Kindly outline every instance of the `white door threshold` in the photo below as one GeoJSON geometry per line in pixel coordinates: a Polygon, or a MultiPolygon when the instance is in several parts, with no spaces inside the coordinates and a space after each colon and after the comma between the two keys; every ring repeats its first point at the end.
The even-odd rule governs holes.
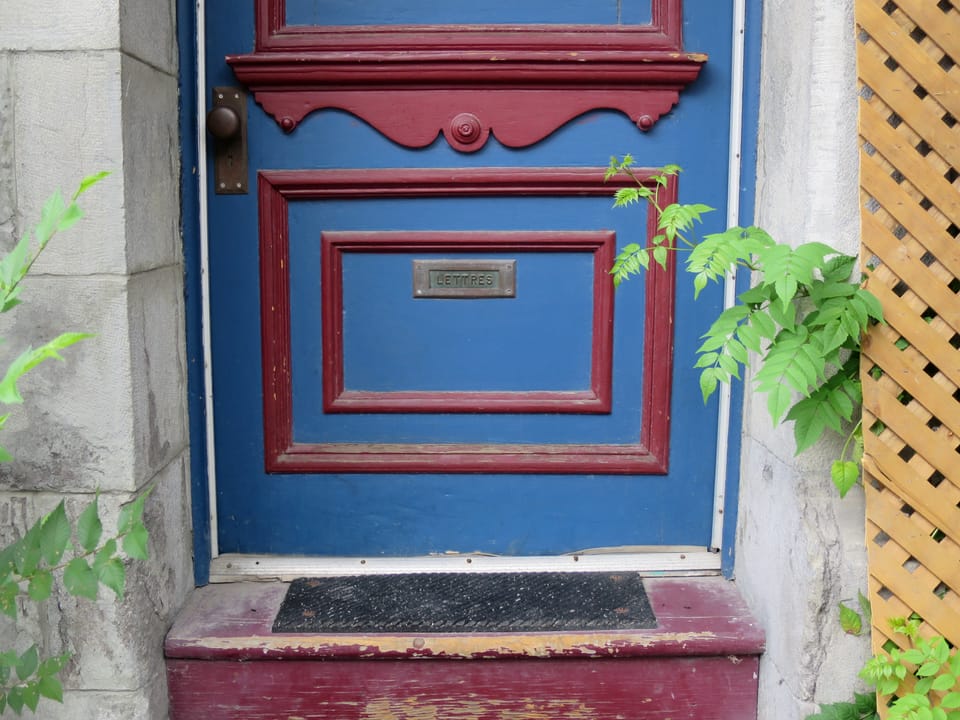
{"type": "Polygon", "coordinates": [[[555,556],[527,556],[523,557],[457,553],[412,557],[335,557],[225,554],[211,560],[210,583],[220,583],[256,580],[288,582],[299,577],[313,577],[374,574],[473,572],[637,572],[650,576],[684,576],[717,575],[721,568],[720,554],[701,547],[678,548],[671,547],[639,552],[620,552],[601,549],[555,556]]]}

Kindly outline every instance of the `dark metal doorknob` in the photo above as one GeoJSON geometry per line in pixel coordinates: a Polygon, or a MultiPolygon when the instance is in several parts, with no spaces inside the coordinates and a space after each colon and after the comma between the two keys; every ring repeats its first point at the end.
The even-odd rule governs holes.
{"type": "Polygon", "coordinates": [[[246,94],[242,88],[232,87],[213,87],[212,108],[206,116],[207,131],[217,140],[212,143],[214,178],[214,191],[218,194],[245,194],[248,190],[247,116],[246,105],[246,94]]]}
{"type": "Polygon", "coordinates": [[[208,113],[207,118],[207,129],[213,136],[221,140],[228,140],[235,137],[240,133],[241,125],[241,121],[237,112],[231,108],[223,106],[215,108],[208,113]]]}

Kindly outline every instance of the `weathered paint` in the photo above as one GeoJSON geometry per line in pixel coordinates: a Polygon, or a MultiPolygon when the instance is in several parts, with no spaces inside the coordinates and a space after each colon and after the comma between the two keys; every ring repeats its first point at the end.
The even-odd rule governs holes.
{"type": "Polygon", "coordinates": [[[758,657],[763,645],[763,635],[747,613],[732,584],[719,578],[645,580],[659,626],[651,630],[587,633],[364,635],[271,634],[270,626],[287,587],[277,583],[253,583],[211,586],[198,592],[167,638],[168,673],[175,720],[194,717],[243,718],[298,716],[313,718],[478,718],[682,718],[743,720],[753,717],[758,657]]]}
{"type": "MultiPolygon", "coordinates": [[[[306,442],[295,438],[292,305],[296,296],[287,267],[303,259],[290,258],[290,203],[311,200],[436,197],[608,197],[613,189],[634,184],[622,175],[605,182],[603,168],[425,169],[306,171],[261,171],[259,175],[260,215],[260,271],[265,465],[269,473],[347,472],[351,473],[432,472],[441,464],[445,472],[656,474],[668,471],[676,270],[653,273],[646,280],[642,375],[640,435],[631,443],[436,443],[306,442]]],[[[614,232],[551,232],[403,232],[321,232],[323,372],[324,411],[329,413],[333,402],[345,389],[343,272],[341,246],[356,252],[484,253],[589,252],[593,259],[590,393],[603,400],[589,412],[611,413],[613,374],[613,287],[608,275],[616,242],[614,232]]],[[[448,391],[422,394],[385,409],[385,394],[375,408],[365,403],[360,409],[366,412],[450,413],[467,408],[469,412],[524,413],[563,412],[536,404],[537,392],[477,393],[448,391]]],[[[651,170],[637,169],[633,172],[647,188],[655,188],[651,170]]],[[[677,200],[677,183],[659,191],[663,203],[677,200]]],[[[658,233],[657,217],[649,215],[646,224],[648,243],[658,233]]],[[[583,408],[569,408],[568,412],[583,413],[583,408]]]]}
{"type": "Polygon", "coordinates": [[[419,662],[382,660],[334,662],[288,661],[253,661],[238,663],[170,661],[167,668],[171,686],[171,720],[214,717],[220,720],[249,720],[299,717],[328,720],[421,720],[425,718],[476,720],[580,718],[595,720],[749,720],[756,717],[757,656],[750,656],[735,664],[725,657],[637,658],[625,660],[587,660],[433,661],[419,662]]]}
{"type": "Polygon", "coordinates": [[[256,3],[256,44],[253,53],[227,57],[238,79],[253,90],[257,101],[286,133],[292,132],[309,112],[329,107],[345,110],[364,119],[394,141],[412,148],[430,145],[441,131],[451,146],[464,153],[482,149],[493,129],[499,141],[511,147],[523,147],[540,141],[568,121],[596,108],[618,108],[645,132],[677,103],[680,91],[697,77],[707,55],[683,51],[683,0],[652,0],[649,24],[598,25],[510,24],[497,10],[486,12],[489,25],[437,24],[424,33],[423,22],[439,22],[436,12],[409,25],[394,7],[387,13],[397,22],[375,27],[358,26],[346,33],[340,25],[289,24],[284,0],[261,0],[256,3]],[[568,51],[573,34],[578,52],[568,51]],[[463,107],[482,109],[464,114],[463,107]]]}
{"type": "Polygon", "coordinates": [[[610,632],[522,633],[366,634],[324,634],[272,633],[271,625],[288,587],[283,583],[239,583],[211,586],[197,591],[169,634],[166,643],[167,657],[204,659],[327,658],[418,658],[479,659],[483,658],[626,657],[705,654],[738,656],[757,652],[762,645],[762,633],[750,617],[731,582],[716,578],[649,578],[644,581],[658,624],[655,629],[610,632]]]}

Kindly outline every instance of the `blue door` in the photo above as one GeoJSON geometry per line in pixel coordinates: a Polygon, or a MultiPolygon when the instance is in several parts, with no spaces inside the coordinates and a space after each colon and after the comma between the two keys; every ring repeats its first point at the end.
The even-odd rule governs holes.
{"type": "Polygon", "coordinates": [[[692,303],[692,288],[659,270],[614,292],[608,271],[618,247],[647,238],[654,220],[645,210],[613,211],[611,196],[620,181],[602,182],[608,157],[631,152],[642,167],[681,164],[680,198],[718,207],[712,231],[722,222],[727,187],[732,10],[716,0],[489,0],[479,3],[437,3],[430,0],[206,0],[206,83],[211,97],[238,87],[246,93],[244,127],[249,155],[246,176],[219,187],[211,171],[209,186],[209,269],[217,539],[220,552],[403,557],[452,551],[527,556],[635,546],[711,546],[718,407],[701,401],[692,361],[699,337],[722,302],[719,290],[692,303]]]}

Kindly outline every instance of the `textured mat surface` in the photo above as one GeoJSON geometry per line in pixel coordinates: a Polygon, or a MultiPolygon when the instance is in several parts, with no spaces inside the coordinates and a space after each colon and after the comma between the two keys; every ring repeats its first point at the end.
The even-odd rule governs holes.
{"type": "Polygon", "coordinates": [[[319,578],[300,578],[291,583],[274,623],[272,632],[359,633],[418,633],[517,632],[642,629],[656,627],[656,621],[640,576],[635,573],[551,573],[416,574],[319,578]]]}

